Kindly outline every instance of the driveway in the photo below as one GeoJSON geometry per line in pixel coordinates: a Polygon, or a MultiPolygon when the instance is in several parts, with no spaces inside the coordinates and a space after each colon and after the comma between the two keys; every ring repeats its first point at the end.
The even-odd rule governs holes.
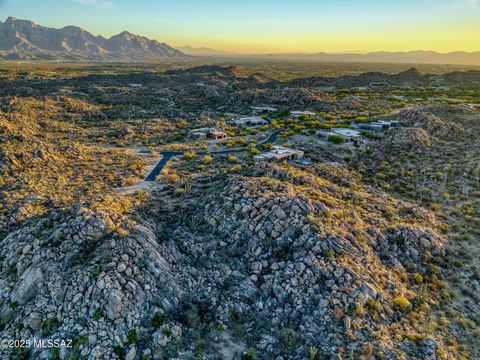
{"type": "MultiPolygon", "coordinates": [[[[180,151],[161,151],[160,153],[162,156],[161,160],[157,163],[155,167],[147,176],[144,181],[147,182],[154,182],[165,166],[172,157],[178,156],[182,156],[184,152],[180,151]]],[[[209,154],[212,155],[219,155],[224,154],[237,153],[246,151],[245,147],[238,149],[230,149],[214,151],[204,152],[197,152],[197,155],[202,156],[209,154]]],[[[270,134],[269,137],[256,144],[256,148],[259,148],[263,145],[267,143],[275,143],[277,139],[279,133],[285,130],[285,127],[275,131],[270,134]]]]}

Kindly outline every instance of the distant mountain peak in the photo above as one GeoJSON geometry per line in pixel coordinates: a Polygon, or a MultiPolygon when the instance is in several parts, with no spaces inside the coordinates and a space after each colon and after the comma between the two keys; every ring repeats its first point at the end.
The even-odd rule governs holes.
{"type": "Polygon", "coordinates": [[[120,33],[116,35],[123,38],[129,38],[136,37],[138,36],[125,30],[120,33]]]}
{"type": "Polygon", "coordinates": [[[8,17],[4,23],[4,25],[15,26],[23,26],[34,27],[35,25],[36,24],[32,21],[28,20],[18,19],[14,17],[10,16],[11,17],[8,17]]]}
{"type": "Polygon", "coordinates": [[[185,45],[185,46],[176,47],[183,52],[189,55],[196,56],[220,56],[231,55],[234,53],[229,53],[225,51],[210,48],[206,47],[194,47],[189,45],[185,45]]]}
{"type": "MultiPolygon", "coordinates": [[[[298,60],[310,60],[334,62],[342,62],[389,63],[418,64],[450,64],[473,65],[480,65],[480,51],[474,52],[458,51],[446,53],[440,53],[435,51],[425,50],[415,50],[411,51],[400,51],[396,52],[384,51],[380,51],[364,53],[333,53],[319,52],[312,54],[297,53],[289,54],[272,54],[268,57],[272,58],[298,60]]],[[[267,55],[263,55],[265,58],[267,55]]]]}
{"type": "Polygon", "coordinates": [[[178,50],[173,48],[166,44],[124,31],[107,39],[102,36],[95,36],[80,27],[69,25],[61,29],[49,28],[38,25],[29,20],[24,20],[8,17],[4,23],[0,23],[0,58],[13,59],[24,59],[84,61],[146,61],[164,58],[182,58],[188,56],[178,50]]]}

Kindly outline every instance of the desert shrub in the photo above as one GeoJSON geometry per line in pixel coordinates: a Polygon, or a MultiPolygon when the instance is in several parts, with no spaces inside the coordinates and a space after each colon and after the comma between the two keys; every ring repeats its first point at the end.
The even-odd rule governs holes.
{"type": "Polygon", "coordinates": [[[229,168],[228,171],[231,172],[236,172],[242,170],[242,165],[238,164],[236,165],[235,165],[229,168]]]}
{"type": "Polygon", "coordinates": [[[309,359],[312,360],[316,360],[318,355],[318,351],[316,347],[311,346],[311,347],[308,348],[309,359]]]}
{"type": "Polygon", "coordinates": [[[15,348],[13,352],[13,359],[18,360],[28,360],[30,357],[30,353],[28,348],[15,348]]]}
{"type": "Polygon", "coordinates": [[[179,175],[175,173],[171,173],[167,175],[167,182],[171,184],[173,184],[178,183],[181,179],[179,175]]]}
{"type": "Polygon", "coordinates": [[[340,144],[344,142],[344,138],[338,135],[331,135],[328,137],[328,141],[335,144],[340,144]]]}
{"type": "Polygon", "coordinates": [[[405,296],[401,295],[400,295],[393,300],[394,306],[397,309],[403,312],[405,312],[412,308],[410,307],[412,306],[410,302],[405,296]]]}
{"type": "Polygon", "coordinates": [[[283,328],[285,329],[280,330],[278,334],[278,337],[282,345],[288,348],[289,347],[294,346],[298,339],[298,334],[295,330],[287,328],[283,328]]]}
{"type": "Polygon", "coordinates": [[[51,334],[57,330],[59,325],[59,323],[57,319],[55,318],[51,318],[49,319],[48,319],[43,323],[42,328],[45,334],[51,334]]]}
{"type": "Polygon", "coordinates": [[[48,360],[59,360],[60,358],[60,349],[58,348],[53,348],[53,349],[49,357],[48,356],[48,360]]]}
{"type": "Polygon", "coordinates": [[[230,313],[230,319],[234,322],[238,322],[240,320],[241,316],[241,314],[236,310],[232,310],[230,313]]]}
{"type": "Polygon", "coordinates": [[[267,151],[271,149],[273,145],[272,143],[266,143],[261,145],[262,150],[263,150],[267,151]]]}
{"type": "Polygon", "coordinates": [[[363,317],[365,315],[366,311],[364,307],[365,306],[359,305],[358,306],[357,305],[353,311],[353,315],[357,316],[358,317],[363,317]]]}
{"type": "Polygon", "coordinates": [[[195,152],[185,152],[183,155],[183,159],[186,161],[190,161],[196,159],[197,155],[195,152]]]}
{"type": "Polygon", "coordinates": [[[207,155],[203,157],[201,161],[203,163],[201,164],[207,165],[212,163],[213,161],[213,157],[209,155],[207,155]]]}
{"type": "Polygon", "coordinates": [[[165,322],[166,320],[166,316],[163,314],[159,312],[155,313],[151,321],[152,326],[156,328],[158,328],[162,326],[165,322]]]}
{"type": "Polygon", "coordinates": [[[114,354],[116,354],[120,359],[124,359],[125,357],[125,351],[122,347],[118,346],[115,346],[113,350],[114,354]]]}
{"type": "Polygon", "coordinates": [[[135,329],[130,329],[127,335],[128,340],[128,344],[136,344],[137,342],[137,333],[135,329]]]}
{"type": "Polygon", "coordinates": [[[237,145],[241,146],[245,146],[247,142],[246,141],[244,138],[240,138],[235,141],[237,145]]]}
{"type": "Polygon", "coordinates": [[[244,352],[243,359],[246,360],[251,360],[255,359],[255,354],[256,352],[254,348],[250,347],[244,352]]]}
{"type": "Polygon", "coordinates": [[[412,280],[416,283],[420,284],[423,283],[423,277],[422,275],[418,273],[414,273],[413,275],[412,273],[412,280]]]}

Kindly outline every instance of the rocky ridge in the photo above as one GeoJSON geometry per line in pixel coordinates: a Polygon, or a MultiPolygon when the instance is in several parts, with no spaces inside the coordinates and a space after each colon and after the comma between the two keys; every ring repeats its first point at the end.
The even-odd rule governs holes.
{"type": "MultiPolygon", "coordinates": [[[[312,350],[323,356],[366,356],[371,353],[391,360],[404,353],[426,360],[442,345],[442,335],[432,334],[419,341],[409,340],[407,334],[418,331],[406,314],[413,309],[420,312],[417,302],[422,287],[408,278],[415,273],[429,277],[428,260],[443,253],[444,240],[429,228],[437,224],[431,214],[372,189],[368,195],[346,168],[325,165],[314,173],[267,165],[251,173],[226,179],[216,178],[193,184],[191,192],[176,200],[171,186],[153,193],[149,205],[135,216],[121,215],[111,211],[84,207],[72,212],[53,214],[11,233],[1,241],[1,323],[3,334],[13,337],[58,337],[74,339],[75,347],[71,351],[92,359],[133,359],[142,355],[155,358],[215,358],[217,353],[233,359],[254,351],[260,358],[305,358],[312,350]],[[405,337],[403,341],[394,340],[400,331],[405,337]]],[[[433,293],[427,301],[434,309],[439,304],[433,293]]],[[[46,358],[51,350],[38,350],[35,357],[46,358]]],[[[65,359],[69,354],[62,350],[59,357],[65,359]]]]}
{"type": "Polygon", "coordinates": [[[40,26],[30,21],[9,17],[4,23],[0,22],[0,56],[6,59],[15,60],[22,59],[79,61],[83,60],[124,61],[136,61],[159,58],[186,58],[185,54],[163,43],[130,33],[125,31],[108,39],[101,36],[95,36],[76,26],[67,26],[61,29],[57,29],[40,26]]]}

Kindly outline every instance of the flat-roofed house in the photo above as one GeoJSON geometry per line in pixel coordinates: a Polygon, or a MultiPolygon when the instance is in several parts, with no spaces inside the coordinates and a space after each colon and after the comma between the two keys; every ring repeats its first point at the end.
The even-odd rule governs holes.
{"type": "Polygon", "coordinates": [[[385,131],[393,127],[397,127],[398,125],[398,121],[392,121],[378,120],[380,121],[375,121],[370,123],[358,124],[358,128],[362,130],[366,130],[376,132],[380,132],[385,131]]]}
{"type": "Polygon", "coordinates": [[[316,116],[317,115],[315,112],[307,111],[291,111],[290,114],[293,118],[300,118],[304,117],[311,118],[316,116]]]}
{"type": "Polygon", "coordinates": [[[351,129],[345,128],[334,128],[333,127],[332,132],[333,133],[340,136],[344,138],[345,140],[350,141],[361,138],[361,134],[359,131],[351,129]]]}
{"type": "Polygon", "coordinates": [[[278,112],[278,109],[273,107],[265,106],[252,106],[251,108],[253,113],[257,115],[262,114],[269,114],[278,112]]]}
{"type": "Polygon", "coordinates": [[[397,127],[399,124],[399,122],[393,120],[389,121],[383,120],[379,120],[379,121],[368,123],[363,123],[358,125],[358,129],[366,130],[374,132],[380,132],[388,130],[393,127],[397,127]]]}
{"type": "Polygon", "coordinates": [[[364,130],[375,132],[382,132],[383,130],[383,126],[379,124],[375,123],[361,123],[363,124],[359,124],[358,127],[359,129],[364,130]]]}
{"type": "Polygon", "coordinates": [[[207,139],[217,140],[224,139],[228,138],[228,136],[225,132],[217,130],[212,130],[214,131],[210,131],[207,135],[207,139]]]}
{"type": "Polygon", "coordinates": [[[190,131],[190,137],[197,139],[214,140],[226,139],[228,136],[225,132],[217,130],[216,128],[207,128],[209,127],[205,128],[194,129],[190,131]]]}
{"type": "Polygon", "coordinates": [[[378,124],[380,124],[384,127],[388,129],[388,128],[397,127],[399,124],[399,122],[394,120],[380,120],[379,119],[378,124]]]}
{"type": "Polygon", "coordinates": [[[242,127],[255,126],[259,126],[263,125],[268,124],[268,121],[259,116],[254,116],[250,117],[242,117],[232,120],[230,123],[234,125],[242,127]]]}
{"type": "Polygon", "coordinates": [[[270,151],[254,156],[253,160],[257,162],[268,161],[284,161],[293,160],[303,158],[304,152],[299,150],[288,148],[281,146],[276,145],[271,148],[270,151]]]}

